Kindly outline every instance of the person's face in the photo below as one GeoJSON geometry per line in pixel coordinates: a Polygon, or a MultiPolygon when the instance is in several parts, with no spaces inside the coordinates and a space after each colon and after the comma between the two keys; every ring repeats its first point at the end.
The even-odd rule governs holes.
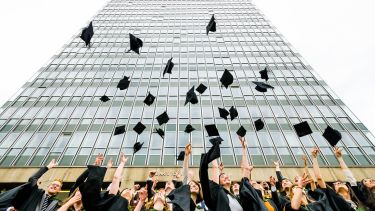
{"type": "Polygon", "coordinates": [[[129,201],[133,198],[132,197],[131,189],[125,188],[127,189],[123,189],[125,190],[121,193],[121,196],[129,201]]]}
{"type": "Polygon", "coordinates": [[[53,195],[55,195],[61,191],[62,184],[58,181],[53,181],[47,188],[47,190],[48,194],[53,195]]]}
{"type": "Polygon", "coordinates": [[[230,185],[231,183],[231,181],[228,175],[224,174],[222,174],[219,179],[220,186],[221,185],[230,185]]]}
{"type": "Polygon", "coordinates": [[[232,188],[234,192],[239,192],[240,185],[238,183],[234,183],[236,184],[233,184],[232,188]]]}
{"type": "Polygon", "coordinates": [[[373,179],[368,178],[363,180],[363,184],[368,188],[370,189],[375,188],[375,180],[373,179]]]}
{"type": "Polygon", "coordinates": [[[349,190],[345,183],[344,183],[340,181],[337,181],[333,183],[334,188],[336,192],[339,192],[343,190],[348,192],[349,190]]]}
{"type": "Polygon", "coordinates": [[[267,182],[263,181],[261,185],[262,185],[263,189],[268,190],[269,190],[269,186],[267,182]]]}
{"type": "Polygon", "coordinates": [[[165,190],[169,190],[167,189],[174,190],[175,189],[175,185],[174,184],[172,181],[167,181],[169,182],[166,182],[165,186],[165,190]]]}
{"type": "Polygon", "coordinates": [[[154,204],[158,201],[163,203],[164,205],[165,203],[165,197],[163,193],[159,192],[157,192],[154,196],[154,204]]]}
{"type": "Polygon", "coordinates": [[[292,182],[288,179],[283,179],[282,182],[282,188],[284,189],[288,187],[291,187],[292,186],[292,182]]]}
{"type": "Polygon", "coordinates": [[[193,193],[199,194],[200,190],[200,189],[199,185],[194,182],[190,182],[189,184],[190,188],[190,192],[193,193]]]}

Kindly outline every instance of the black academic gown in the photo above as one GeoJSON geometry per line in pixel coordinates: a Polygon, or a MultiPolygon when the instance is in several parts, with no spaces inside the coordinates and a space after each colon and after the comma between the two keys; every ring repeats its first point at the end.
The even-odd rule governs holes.
{"type": "Polygon", "coordinates": [[[241,182],[240,187],[240,197],[241,201],[244,206],[243,207],[244,211],[268,211],[268,208],[265,206],[263,201],[253,186],[249,183],[249,179],[244,177],[241,182]]]}
{"type": "Polygon", "coordinates": [[[108,191],[101,193],[101,189],[105,173],[107,169],[103,167],[95,166],[88,166],[89,173],[87,179],[84,183],[79,186],[80,191],[82,195],[82,201],[84,206],[87,211],[128,211],[128,201],[124,198],[117,194],[109,194],[108,191]]]}
{"type": "MultiPolygon", "coordinates": [[[[0,196],[0,208],[4,208],[2,206],[7,203],[7,207],[13,206],[20,211],[35,211],[37,207],[41,202],[42,198],[45,193],[44,189],[39,189],[37,184],[39,179],[44,173],[48,171],[48,167],[42,167],[33,175],[29,178],[28,182],[23,185],[17,187],[8,191],[0,196]]],[[[48,209],[48,211],[54,210],[58,210],[58,200],[52,200],[50,204],[52,204],[48,209]]]]}
{"type": "Polygon", "coordinates": [[[87,168],[77,179],[75,183],[70,189],[69,196],[74,192],[76,188],[77,188],[82,184],[84,183],[88,176],[89,172],[89,171],[87,168]]]}

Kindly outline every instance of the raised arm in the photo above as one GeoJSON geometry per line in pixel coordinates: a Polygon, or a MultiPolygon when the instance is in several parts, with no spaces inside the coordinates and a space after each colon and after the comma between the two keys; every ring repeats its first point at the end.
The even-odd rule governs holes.
{"type": "Polygon", "coordinates": [[[319,187],[324,189],[326,188],[326,184],[321,174],[318,162],[318,157],[319,149],[316,147],[314,147],[311,151],[313,167],[314,173],[317,180],[318,185],[319,187]]]}
{"type": "Polygon", "coordinates": [[[187,144],[185,147],[185,156],[183,162],[183,185],[188,184],[189,180],[190,182],[192,178],[189,178],[189,163],[191,151],[191,144],[187,144]]]}
{"type": "Polygon", "coordinates": [[[296,189],[292,192],[294,193],[292,200],[291,198],[291,208],[294,210],[299,210],[302,202],[303,193],[302,192],[304,187],[309,183],[310,183],[310,180],[306,177],[309,177],[304,173],[302,177],[298,177],[297,184],[297,186],[293,187],[296,189]]]}
{"type": "Polygon", "coordinates": [[[139,202],[138,202],[136,207],[135,207],[134,211],[141,211],[144,205],[147,198],[148,198],[147,191],[145,188],[141,188],[139,192],[138,191],[139,202]]]}
{"type": "Polygon", "coordinates": [[[29,178],[28,182],[29,182],[33,185],[31,186],[37,185],[37,180],[38,182],[39,178],[43,176],[43,174],[47,172],[48,170],[57,166],[57,164],[54,158],[53,160],[51,160],[49,164],[46,166],[41,168],[29,178]]]}
{"type": "Polygon", "coordinates": [[[247,153],[247,144],[245,138],[239,136],[239,138],[242,148],[242,156],[241,165],[242,173],[242,177],[247,177],[245,178],[251,179],[251,171],[249,163],[247,153]]]}
{"type": "Polygon", "coordinates": [[[220,174],[219,165],[217,159],[216,159],[211,162],[212,166],[211,170],[212,168],[212,171],[211,180],[216,183],[219,184],[219,178],[220,174]]]}
{"type": "Polygon", "coordinates": [[[307,159],[308,159],[306,155],[304,155],[303,154],[302,159],[304,162],[304,173],[309,177],[307,178],[311,179],[311,184],[310,182],[311,190],[314,191],[316,190],[316,186],[315,182],[312,178],[308,170],[308,164],[307,159]]]}
{"type": "Polygon", "coordinates": [[[357,186],[357,181],[350,169],[347,166],[342,156],[342,149],[335,147],[334,149],[335,155],[339,162],[341,168],[346,177],[346,181],[350,183],[351,186],[357,186]]]}
{"type": "Polygon", "coordinates": [[[119,185],[122,177],[123,169],[128,158],[122,153],[121,152],[120,159],[120,163],[116,170],[112,180],[111,186],[109,190],[109,194],[117,194],[119,189],[119,185]]]}
{"type": "Polygon", "coordinates": [[[271,186],[271,190],[272,200],[275,204],[279,210],[282,210],[281,202],[280,201],[277,190],[276,185],[276,179],[272,176],[270,176],[269,182],[271,186]]]}

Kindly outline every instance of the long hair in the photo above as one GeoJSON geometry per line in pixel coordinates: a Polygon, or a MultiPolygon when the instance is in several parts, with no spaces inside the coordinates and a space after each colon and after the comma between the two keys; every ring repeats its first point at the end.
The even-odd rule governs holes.
{"type": "Polygon", "coordinates": [[[199,188],[199,193],[197,195],[197,201],[194,203],[198,203],[202,201],[203,201],[203,194],[201,186],[199,182],[194,180],[192,180],[189,182],[189,186],[191,182],[195,183],[199,188]]]}
{"type": "Polygon", "coordinates": [[[370,208],[374,210],[375,210],[375,193],[372,192],[372,190],[365,186],[364,181],[366,179],[362,179],[358,188],[361,193],[362,195],[363,193],[363,198],[367,200],[364,200],[363,203],[370,208]]]}

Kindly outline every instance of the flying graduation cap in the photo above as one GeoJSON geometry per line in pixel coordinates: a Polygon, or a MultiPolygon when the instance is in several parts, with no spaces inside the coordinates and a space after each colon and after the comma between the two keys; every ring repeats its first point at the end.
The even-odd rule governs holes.
{"type": "Polygon", "coordinates": [[[172,72],[173,66],[174,68],[174,63],[172,61],[173,57],[169,59],[163,72],[163,78],[166,73],[167,73],[171,74],[172,72]]]}
{"type": "Polygon", "coordinates": [[[165,134],[164,130],[160,128],[156,128],[155,130],[157,134],[159,134],[161,138],[164,138],[165,134]]]}
{"type": "Polygon", "coordinates": [[[210,124],[212,125],[205,125],[205,128],[208,134],[208,136],[219,136],[219,133],[217,128],[215,124],[210,124]]]}
{"type": "Polygon", "coordinates": [[[264,122],[260,119],[259,119],[255,121],[254,124],[256,128],[257,132],[258,131],[264,128],[264,122]]]}
{"type": "Polygon", "coordinates": [[[190,102],[190,103],[195,104],[199,103],[198,102],[198,99],[196,94],[194,90],[194,86],[187,92],[186,97],[185,104],[183,105],[185,105],[190,102]]]}
{"type": "Polygon", "coordinates": [[[229,113],[225,108],[222,108],[218,107],[220,116],[221,117],[226,120],[227,120],[227,115],[228,117],[229,113]]]}
{"type": "Polygon", "coordinates": [[[125,133],[125,125],[120,125],[122,126],[118,126],[115,128],[114,135],[117,135],[125,133]]]}
{"type": "Polygon", "coordinates": [[[268,71],[266,66],[263,70],[259,71],[260,74],[262,79],[265,79],[267,82],[269,78],[268,75],[268,71]]]}
{"type": "Polygon", "coordinates": [[[106,102],[110,100],[110,98],[108,96],[104,95],[101,97],[100,96],[100,100],[103,102],[106,102]]]}
{"type": "Polygon", "coordinates": [[[300,137],[302,137],[308,135],[312,133],[312,131],[307,121],[306,121],[293,125],[295,130],[296,130],[297,135],[300,137]]]}
{"type": "Polygon", "coordinates": [[[201,83],[196,89],[196,91],[200,93],[201,94],[203,94],[207,88],[204,84],[201,83]]]}
{"type": "Polygon", "coordinates": [[[329,142],[332,147],[333,147],[340,141],[342,137],[341,133],[337,130],[334,129],[329,126],[328,125],[323,134],[323,136],[328,142],[329,142]]]}
{"type": "Polygon", "coordinates": [[[220,145],[224,140],[220,137],[216,137],[209,140],[209,141],[212,145],[216,145],[216,144],[220,145]]]}
{"type": "Polygon", "coordinates": [[[177,161],[183,161],[185,156],[185,151],[181,151],[177,157],[177,161]]]}
{"type": "Polygon", "coordinates": [[[129,87],[130,83],[129,77],[125,76],[124,77],[124,78],[120,80],[117,86],[117,88],[119,88],[121,90],[127,89],[129,87]]]}
{"type": "Polygon", "coordinates": [[[145,129],[147,127],[140,122],[138,122],[134,127],[133,129],[136,133],[137,131],[137,134],[141,134],[145,129]]]}
{"type": "Polygon", "coordinates": [[[238,112],[236,108],[235,109],[233,105],[229,110],[229,113],[232,121],[234,119],[237,117],[238,117],[238,112]]]}
{"type": "Polygon", "coordinates": [[[160,125],[161,125],[168,122],[169,121],[169,117],[166,111],[164,112],[158,116],[156,117],[159,124],[160,125]]]}
{"type": "Polygon", "coordinates": [[[175,189],[168,195],[167,194],[167,198],[169,198],[171,203],[179,208],[179,210],[190,210],[190,200],[191,202],[190,196],[191,192],[190,191],[190,187],[187,183],[186,185],[183,185],[175,189]]]}
{"type": "Polygon", "coordinates": [[[216,24],[215,19],[213,14],[207,26],[206,27],[206,33],[208,36],[209,31],[214,32],[216,32],[216,24]]]}
{"type": "Polygon", "coordinates": [[[196,129],[194,128],[193,127],[191,124],[188,124],[185,128],[184,132],[186,133],[190,133],[196,129]]]}
{"type": "Polygon", "coordinates": [[[247,131],[246,130],[242,125],[237,131],[238,132],[236,132],[238,136],[243,137],[245,136],[247,131]]]}
{"type": "Polygon", "coordinates": [[[226,68],[225,70],[220,80],[220,81],[225,88],[229,88],[227,87],[233,83],[233,76],[226,68]]]}
{"type": "Polygon", "coordinates": [[[255,83],[256,85],[255,89],[260,92],[267,92],[268,87],[269,88],[274,89],[274,87],[263,82],[253,81],[254,85],[255,83]]]}
{"type": "Polygon", "coordinates": [[[143,47],[143,41],[140,39],[134,36],[133,34],[129,33],[130,43],[130,50],[127,51],[130,52],[131,50],[138,54],[139,54],[139,48],[143,47]]]}
{"type": "Polygon", "coordinates": [[[142,147],[144,143],[145,142],[139,143],[141,142],[136,142],[133,147],[134,153],[134,154],[139,151],[142,147]]]}
{"type": "Polygon", "coordinates": [[[83,29],[81,34],[80,38],[85,42],[86,46],[90,47],[91,41],[92,38],[94,34],[92,22],[90,22],[89,26],[83,29]]]}
{"type": "Polygon", "coordinates": [[[154,100],[155,100],[155,96],[154,96],[149,92],[144,101],[145,104],[149,106],[152,104],[153,104],[154,100]]]}

